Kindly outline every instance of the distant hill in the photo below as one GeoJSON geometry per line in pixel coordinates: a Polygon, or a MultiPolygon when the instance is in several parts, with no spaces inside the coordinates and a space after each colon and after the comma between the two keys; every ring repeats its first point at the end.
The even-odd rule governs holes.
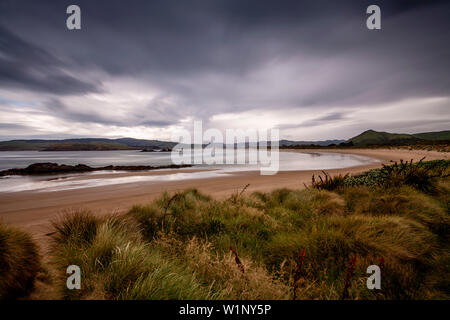
{"type": "Polygon", "coordinates": [[[424,143],[432,141],[450,141],[450,131],[430,132],[414,134],[401,134],[384,132],[380,132],[372,130],[367,130],[359,135],[352,138],[346,141],[346,143],[351,143],[356,146],[375,145],[394,145],[407,144],[424,143]]]}
{"type": "Polygon", "coordinates": [[[450,130],[446,130],[448,131],[430,132],[423,133],[413,134],[413,136],[421,139],[428,140],[440,141],[445,140],[450,140],[450,130]]]}
{"type": "Polygon", "coordinates": [[[152,148],[158,148],[162,149],[167,148],[172,148],[176,143],[156,140],[148,140],[128,138],[113,139],[99,138],[82,138],[80,139],[48,140],[22,140],[0,141],[0,151],[23,151],[27,150],[50,151],[70,151],[93,150],[122,150],[152,148]]]}
{"type": "MultiPolygon", "coordinates": [[[[128,138],[111,139],[103,138],[80,138],[78,139],[50,140],[35,139],[31,140],[20,140],[0,141],[0,151],[24,151],[28,150],[47,151],[82,151],[91,150],[95,151],[100,150],[143,150],[166,149],[172,149],[177,143],[166,141],[128,138]]],[[[348,140],[337,140],[305,141],[279,140],[279,147],[298,147],[302,148],[309,146],[323,147],[333,145],[342,146],[391,145],[411,144],[420,143],[424,144],[432,142],[448,141],[450,144],[450,130],[437,132],[429,132],[413,134],[399,134],[395,133],[379,132],[372,130],[368,130],[348,140]]]]}
{"type": "Polygon", "coordinates": [[[345,142],[345,140],[334,140],[314,141],[300,141],[284,140],[280,140],[279,142],[279,146],[282,147],[298,146],[309,145],[328,146],[329,145],[336,144],[336,145],[340,143],[345,142]]]}

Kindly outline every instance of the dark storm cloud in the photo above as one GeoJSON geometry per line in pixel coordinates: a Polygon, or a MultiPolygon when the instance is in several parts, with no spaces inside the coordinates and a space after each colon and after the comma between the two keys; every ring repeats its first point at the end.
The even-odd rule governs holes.
{"type": "Polygon", "coordinates": [[[111,120],[108,116],[102,116],[101,114],[90,112],[85,112],[77,111],[77,109],[72,109],[58,99],[52,98],[44,103],[42,107],[51,112],[51,114],[55,115],[60,118],[71,120],[79,122],[90,122],[111,125],[119,125],[123,123],[111,120]]]}
{"type": "MultiPolygon", "coordinates": [[[[360,99],[383,100],[413,93],[420,95],[448,93],[449,83],[448,74],[449,58],[447,5],[438,1],[376,1],[382,7],[383,21],[383,32],[370,32],[365,27],[365,8],[373,1],[237,1],[233,0],[213,1],[131,1],[125,5],[123,1],[76,1],[82,9],[82,31],[71,32],[65,29],[65,8],[74,1],[31,1],[7,2],[1,10],[8,25],[41,42],[41,46],[50,48],[74,63],[69,68],[98,68],[111,74],[144,74],[168,90],[180,90],[180,94],[197,101],[195,88],[179,85],[177,78],[215,72],[237,76],[251,72],[273,58],[283,59],[299,54],[308,54],[322,59],[339,58],[339,62],[348,64],[349,69],[328,92],[292,98],[298,104],[358,103],[360,99]],[[386,93],[366,93],[375,89],[372,84],[383,79],[386,85],[380,85],[380,91],[391,90],[386,93]],[[352,70],[352,61],[362,61],[353,65],[360,70],[352,70]],[[20,23],[14,20],[14,15],[21,16],[20,23]],[[401,17],[411,13],[411,17],[401,17]]],[[[16,46],[7,45],[10,54],[19,52],[13,65],[3,59],[1,73],[11,82],[37,88],[52,87],[55,92],[92,90],[93,86],[78,79],[67,77],[57,67],[61,63],[44,51],[13,38],[12,34],[5,34],[6,38],[16,46]],[[24,67],[17,69],[23,63],[37,69],[49,78],[43,85],[24,67]]]]}
{"type": "Polygon", "coordinates": [[[150,121],[152,120],[148,121],[141,122],[138,124],[142,126],[157,127],[163,127],[168,126],[175,123],[168,121],[150,121]]]}
{"type": "MultiPolygon", "coordinates": [[[[129,126],[140,124],[157,127],[173,124],[185,116],[208,118],[215,114],[246,111],[255,109],[348,107],[357,108],[407,99],[450,95],[450,45],[448,40],[450,4],[446,1],[387,0],[329,1],[320,0],[252,1],[248,0],[132,1],[4,1],[0,1],[0,21],[3,26],[0,30],[0,85],[47,92],[55,94],[52,112],[77,121],[129,126]],[[130,117],[115,119],[107,108],[104,113],[79,111],[73,106],[61,105],[58,95],[81,95],[102,89],[100,77],[97,82],[84,76],[87,71],[100,73],[106,77],[131,77],[156,89],[160,94],[175,97],[176,102],[171,104],[148,103],[149,114],[139,120],[142,109],[130,110],[130,117]],[[66,11],[68,4],[79,4],[82,12],[82,31],[68,31],[65,26],[66,11]],[[365,26],[367,5],[378,4],[382,11],[382,31],[369,31],[365,26]]],[[[345,115],[339,112],[303,124],[312,126],[341,120],[345,115]]]]}
{"type": "Polygon", "coordinates": [[[19,124],[11,123],[0,123],[0,130],[4,129],[11,130],[17,130],[30,129],[30,127],[28,126],[23,125],[19,124]]]}
{"type": "Polygon", "coordinates": [[[139,114],[130,112],[127,118],[119,117],[113,117],[110,112],[103,114],[100,112],[93,112],[97,109],[95,107],[89,108],[84,112],[76,108],[72,108],[60,100],[55,98],[53,98],[43,103],[42,107],[51,113],[59,117],[67,120],[71,120],[84,123],[95,123],[104,125],[123,126],[135,126],[158,127],[163,127],[178,123],[177,122],[178,117],[173,113],[168,120],[157,120],[162,116],[156,112],[139,113],[139,114]]]}
{"type": "Polygon", "coordinates": [[[0,85],[3,86],[19,87],[39,91],[61,94],[74,94],[98,91],[95,85],[73,77],[63,71],[63,62],[55,57],[45,50],[37,46],[23,40],[5,28],[0,26],[0,85]]]}
{"type": "Polygon", "coordinates": [[[333,112],[335,113],[330,113],[324,116],[318,117],[315,118],[307,121],[302,121],[301,123],[289,124],[285,124],[278,126],[278,129],[288,129],[303,128],[324,125],[322,124],[327,124],[335,122],[339,120],[346,119],[348,114],[349,113],[339,112],[333,112]]]}

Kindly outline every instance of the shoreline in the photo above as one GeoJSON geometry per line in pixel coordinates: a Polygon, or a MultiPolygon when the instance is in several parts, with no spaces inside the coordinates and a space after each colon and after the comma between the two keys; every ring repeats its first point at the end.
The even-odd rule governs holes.
{"type": "MultiPolygon", "coordinates": [[[[169,181],[149,182],[135,182],[129,183],[41,193],[30,191],[24,191],[9,193],[0,193],[0,220],[8,224],[12,224],[30,232],[40,242],[46,238],[45,234],[49,232],[51,226],[50,221],[60,216],[62,212],[75,209],[87,209],[98,215],[127,212],[133,205],[146,204],[159,196],[165,191],[174,192],[189,188],[196,188],[209,195],[222,199],[250,184],[246,192],[260,191],[265,192],[280,188],[304,188],[304,183],[310,183],[312,175],[320,174],[322,170],[301,170],[299,171],[281,171],[271,176],[260,175],[259,171],[240,171],[232,174],[215,177],[169,181]]],[[[380,162],[347,168],[326,170],[330,175],[344,174],[348,173],[352,175],[358,174],[368,170],[378,168],[390,161],[411,160],[417,161],[426,156],[425,160],[450,159],[450,154],[432,151],[395,149],[349,149],[345,150],[323,149],[318,152],[325,152],[351,154],[369,157],[379,160],[380,162]]],[[[192,169],[161,170],[150,172],[145,172],[146,175],[158,175],[172,173],[190,173],[207,169],[192,169]]],[[[280,152],[295,152],[306,153],[319,151],[314,149],[284,149],[280,152]]],[[[137,172],[106,173],[107,177],[118,174],[124,176],[130,176],[138,174],[137,172]]],[[[94,178],[102,178],[103,174],[97,174],[94,178]]]]}

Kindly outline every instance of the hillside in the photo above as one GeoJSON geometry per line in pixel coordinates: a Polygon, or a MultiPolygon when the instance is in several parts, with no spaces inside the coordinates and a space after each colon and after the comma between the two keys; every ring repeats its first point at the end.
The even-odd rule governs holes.
{"type": "Polygon", "coordinates": [[[450,130],[446,130],[448,131],[430,132],[423,133],[413,134],[414,137],[426,140],[450,140],[450,130]]]}
{"type": "Polygon", "coordinates": [[[336,145],[340,143],[345,142],[345,140],[334,140],[314,141],[300,141],[284,140],[280,140],[279,143],[280,147],[307,145],[311,145],[326,146],[333,144],[337,144],[336,145]]]}
{"type": "MultiPolygon", "coordinates": [[[[111,139],[103,138],[81,138],[79,139],[49,140],[36,139],[30,140],[22,140],[0,141],[0,151],[26,151],[30,150],[45,151],[86,151],[91,150],[95,151],[108,150],[128,150],[133,149],[137,150],[148,149],[172,149],[177,143],[166,141],[128,138],[111,139]]],[[[302,147],[313,146],[322,147],[332,145],[337,145],[346,146],[346,144],[357,146],[376,145],[399,145],[424,144],[446,142],[450,141],[450,130],[435,132],[429,132],[413,134],[400,134],[368,130],[346,141],[342,140],[304,141],[279,140],[280,147],[302,147]]]]}
{"type": "Polygon", "coordinates": [[[46,151],[75,151],[98,150],[122,150],[135,149],[152,148],[157,147],[162,149],[174,147],[175,143],[171,142],[155,140],[148,140],[128,138],[113,139],[99,138],[83,138],[81,139],[47,140],[22,140],[0,141],[0,151],[25,151],[29,150],[46,151]]]}
{"type": "Polygon", "coordinates": [[[102,142],[64,142],[62,143],[57,143],[53,144],[48,147],[43,149],[42,151],[95,151],[116,150],[126,150],[135,149],[135,148],[127,146],[123,144],[116,143],[102,142]]]}
{"type": "Polygon", "coordinates": [[[356,146],[375,145],[398,145],[405,144],[428,143],[431,141],[445,141],[450,140],[450,131],[430,132],[414,134],[401,134],[384,132],[380,132],[372,130],[368,130],[348,140],[347,143],[351,143],[356,146]]]}

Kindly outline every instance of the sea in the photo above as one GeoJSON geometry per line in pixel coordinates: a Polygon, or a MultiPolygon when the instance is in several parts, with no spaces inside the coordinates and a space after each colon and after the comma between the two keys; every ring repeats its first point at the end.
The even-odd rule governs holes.
{"type": "MultiPolygon", "coordinates": [[[[98,171],[94,172],[36,176],[10,176],[0,177],[0,192],[9,192],[30,191],[47,192],[127,183],[168,181],[190,179],[199,179],[216,177],[225,174],[234,174],[240,171],[260,171],[261,165],[250,164],[246,160],[244,164],[230,164],[218,165],[194,164],[191,169],[183,169],[183,173],[176,169],[167,170],[166,174],[151,175],[135,172],[130,176],[112,175],[118,171],[98,171]],[[105,178],[105,174],[111,174],[110,176],[105,178]],[[101,178],[95,178],[101,173],[101,178]],[[86,175],[93,176],[85,179],[86,175]],[[198,169],[209,169],[199,171],[198,169]]],[[[84,164],[94,167],[101,167],[111,165],[142,165],[161,166],[173,164],[170,152],[142,152],[138,150],[122,150],[118,151],[0,151],[0,170],[15,168],[24,168],[33,163],[48,162],[70,165],[84,164]]],[[[379,161],[371,158],[357,155],[325,152],[284,152],[279,152],[279,171],[316,170],[326,170],[351,167],[373,163],[379,161]]],[[[246,150],[245,159],[251,158],[250,153],[258,151],[246,150]]]]}

